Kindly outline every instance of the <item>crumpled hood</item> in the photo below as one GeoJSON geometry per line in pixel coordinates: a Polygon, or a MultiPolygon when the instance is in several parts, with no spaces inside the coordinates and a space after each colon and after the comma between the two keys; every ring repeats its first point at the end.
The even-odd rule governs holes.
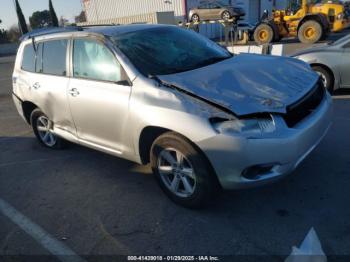
{"type": "Polygon", "coordinates": [[[157,76],[163,83],[174,86],[185,91],[220,105],[228,109],[239,116],[256,113],[267,112],[286,113],[286,107],[300,99],[308,93],[314,86],[318,80],[318,75],[312,71],[306,63],[292,58],[246,54],[242,54],[237,56],[227,59],[215,64],[193,70],[175,74],[157,76]]]}

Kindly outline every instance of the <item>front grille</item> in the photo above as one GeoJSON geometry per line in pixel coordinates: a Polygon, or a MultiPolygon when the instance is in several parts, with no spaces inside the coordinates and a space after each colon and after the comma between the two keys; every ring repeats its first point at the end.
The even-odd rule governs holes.
{"type": "Polygon", "coordinates": [[[283,117],[288,127],[293,127],[316,109],[322,101],[326,91],[323,85],[319,80],[318,82],[312,90],[301,99],[295,103],[287,107],[287,112],[283,117]]]}

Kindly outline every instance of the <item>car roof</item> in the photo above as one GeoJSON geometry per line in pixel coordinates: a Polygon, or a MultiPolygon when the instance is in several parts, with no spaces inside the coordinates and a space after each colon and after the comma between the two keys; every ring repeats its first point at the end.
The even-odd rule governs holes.
{"type": "Polygon", "coordinates": [[[57,35],[68,33],[81,32],[85,32],[94,33],[106,36],[115,36],[126,33],[133,32],[146,29],[162,27],[169,27],[173,25],[146,24],[130,24],[126,25],[98,25],[78,26],[56,27],[37,29],[27,33],[20,38],[20,42],[28,39],[33,38],[50,35],[54,34],[57,35]]]}

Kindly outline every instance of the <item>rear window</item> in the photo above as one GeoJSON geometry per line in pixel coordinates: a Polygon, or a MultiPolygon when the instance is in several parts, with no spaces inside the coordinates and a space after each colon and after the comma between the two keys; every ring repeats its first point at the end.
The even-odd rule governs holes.
{"type": "Polygon", "coordinates": [[[45,74],[49,74],[62,76],[66,76],[66,56],[67,44],[67,40],[55,40],[51,41],[43,42],[42,54],[38,54],[38,62],[42,60],[42,65],[38,64],[38,72],[42,72],[45,74]],[[42,58],[39,56],[42,55],[42,58]],[[42,68],[39,67],[42,66],[42,68]]]}
{"type": "Polygon", "coordinates": [[[35,72],[35,52],[32,44],[27,44],[24,48],[23,55],[22,64],[21,68],[26,71],[33,72],[35,72]]]}

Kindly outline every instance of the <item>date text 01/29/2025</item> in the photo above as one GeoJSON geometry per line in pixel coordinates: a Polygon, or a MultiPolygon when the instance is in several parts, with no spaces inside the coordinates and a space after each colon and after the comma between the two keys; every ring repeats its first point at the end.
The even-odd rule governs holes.
{"type": "Polygon", "coordinates": [[[219,261],[219,258],[215,256],[129,256],[127,257],[128,261],[219,261]]]}

